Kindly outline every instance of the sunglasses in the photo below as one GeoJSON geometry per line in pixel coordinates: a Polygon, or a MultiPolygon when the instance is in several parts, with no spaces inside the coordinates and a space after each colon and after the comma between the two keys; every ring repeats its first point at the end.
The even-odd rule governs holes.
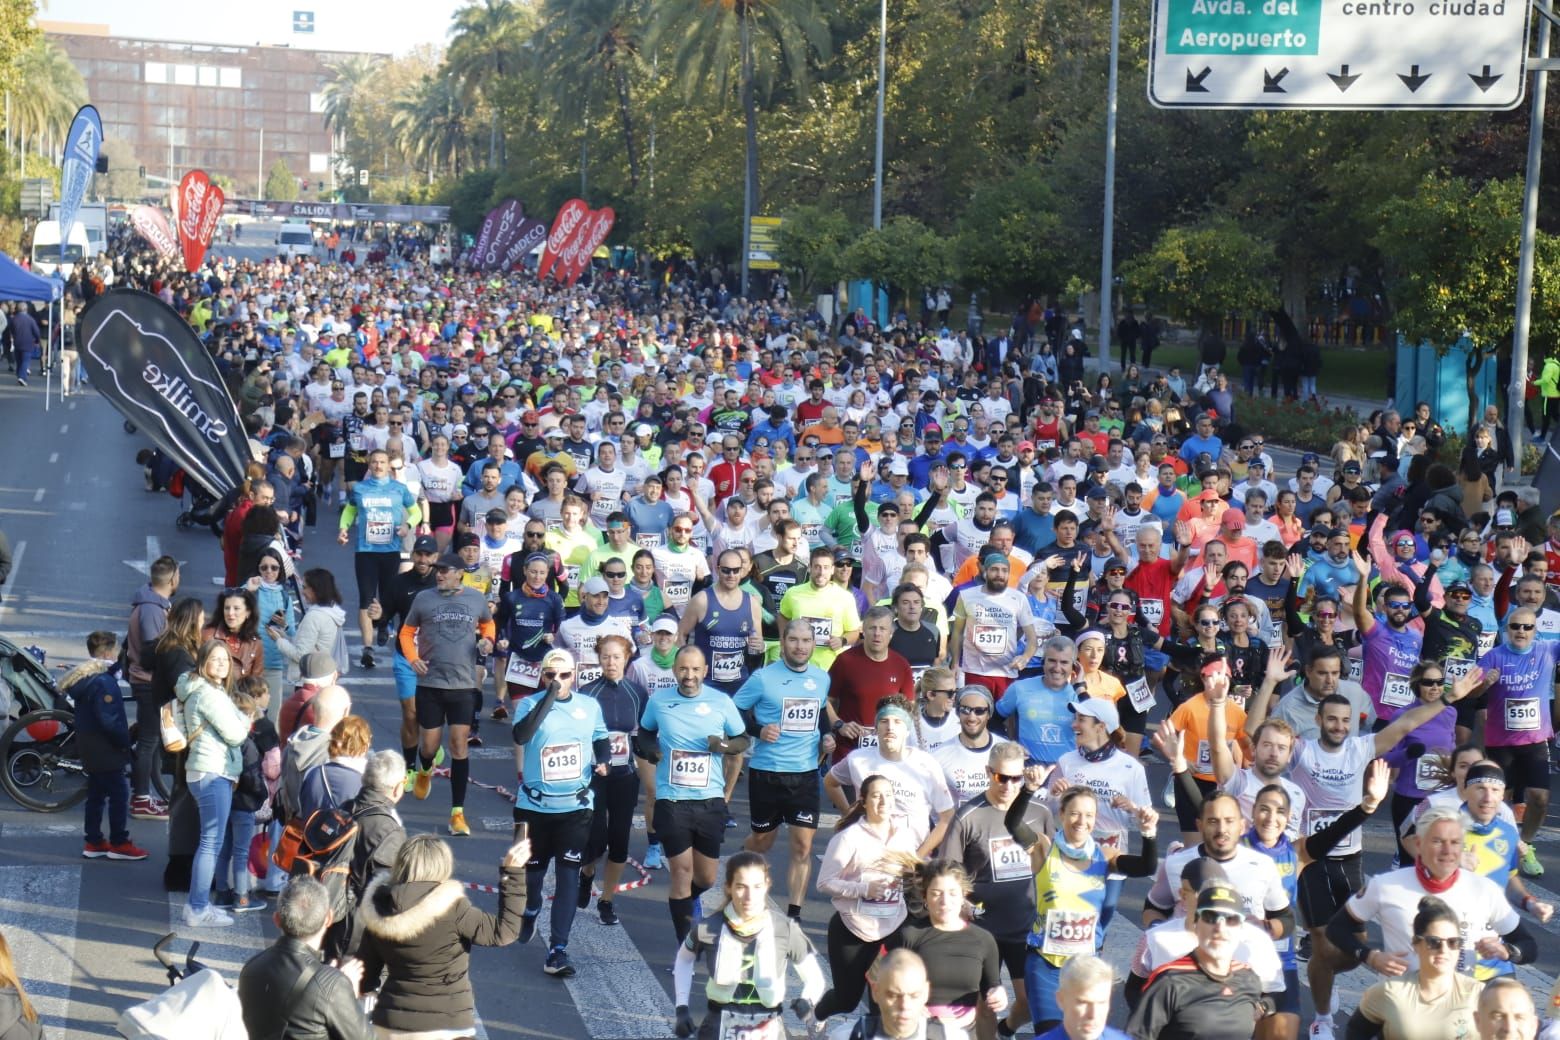
{"type": "Polygon", "coordinates": [[[1232,928],[1238,927],[1244,919],[1241,915],[1211,909],[1199,911],[1197,917],[1199,922],[1216,927],[1221,926],[1232,928]]]}
{"type": "Polygon", "coordinates": [[[990,774],[992,778],[993,782],[1011,784],[1021,783],[1024,779],[1023,774],[1012,775],[999,773],[992,771],[990,774]]]}
{"type": "Polygon", "coordinates": [[[973,717],[984,717],[990,714],[991,709],[983,705],[967,706],[961,705],[956,708],[958,714],[962,716],[965,715],[973,717]]]}
{"type": "Polygon", "coordinates": [[[1425,688],[1440,687],[1444,685],[1444,676],[1425,676],[1416,681],[1416,685],[1420,688],[1425,688]]]}
{"type": "Polygon", "coordinates": [[[1411,605],[1410,601],[1390,601],[1385,604],[1386,609],[1391,610],[1405,610],[1410,609],[1411,605]]]}
{"type": "Polygon", "coordinates": [[[728,576],[736,576],[742,574],[742,569],[739,567],[735,568],[722,566],[719,569],[720,574],[728,576]]]}
{"type": "Polygon", "coordinates": [[[1459,937],[1444,937],[1416,936],[1415,940],[1422,943],[1429,951],[1438,952],[1442,950],[1457,951],[1463,947],[1463,940],[1459,937]]]}
{"type": "Polygon", "coordinates": [[[693,530],[691,527],[677,526],[671,528],[671,531],[675,533],[691,534],[693,530]]]}
{"type": "Polygon", "coordinates": [[[281,569],[277,564],[262,564],[258,566],[257,570],[262,573],[267,572],[279,572],[281,569]]]}
{"type": "Polygon", "coordinates": [[[344,390],[345,386],[342,384],[332,384],[331,389],[334,390],[344,390]]]}
{"type": "Polygon", "coordinates": [[[1339,616],[1337,612],[1317,612],[1314,616],[1318,619],[1326,619],[1328,620],[1335,619],[1339,616]]]}
{"type": "Polygon", "coordinates": [[[550,680],[557,678],[568,678],[573,676],[573,670],[569,671],[543,671],[542,678],[550,680]]]}
{"type": "Polygon", "coordinates": [[[1217,628],[1221,623],[1219,619],[1200,619],[1196,622],[1198,627],[1206,627],[1217,628]]]}
{"type": "Polygon", "coordinates": [[[1531,623],[1524,623],[1508,622],[1507,625],[1508,630],[1525,632],[1534,630],[1537,624],[1531,623]]]}

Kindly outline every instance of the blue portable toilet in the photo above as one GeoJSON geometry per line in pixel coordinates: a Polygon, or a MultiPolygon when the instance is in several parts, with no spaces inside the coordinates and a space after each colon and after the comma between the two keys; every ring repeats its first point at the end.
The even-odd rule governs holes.
{"type": "MultiPolygon", "coordinates": [[[[1394,398],[1399,412],[1407,415],[1420,400],[1429,403],[1435,419],[1447,433],[1466,434],[1469,423],[1466,372],[1470,355],[1476,353],[1465,336],[1439,356],[1435,347],[1428,343],[1410,345],[1399,335],[1397,348],[1394,398]]],[[[1493,357],[1485,357],[1473,380],[1481,415],[1484,405],[1502,403],[1500,390],[1496,384],[1496,364],[1493,357]]]]}
{"type": "Polygon", "coordinates": [[[854,313],[859,307],[881,328],[886,328],[889,323],[889,301],[887,292],[870,280],[861,280],[848,283],[848,313],[854,313]]]}

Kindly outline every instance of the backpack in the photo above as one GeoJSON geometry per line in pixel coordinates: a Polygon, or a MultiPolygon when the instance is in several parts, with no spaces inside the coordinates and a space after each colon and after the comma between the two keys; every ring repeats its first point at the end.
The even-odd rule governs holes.
{"type": "Polygon", "coordinates": [[[352,861],[360,828],[350,814],[342,809],[319,809],[305,821],[294,817],[287,822],[272,858],[275,865],[293,877],[311,877],[325,885],[330,894],[333,914],[336,920],[342,920],[349,911],[348,886],[352,861]]]}
{"type": "Polygon", "coordinates": [[[204,719],[192,732],[187,729],[187,718],[184,704],[176,698],[163,704],[160,709],[159,722],[162,746],[170,754],[184,753],[205,729],[204,719]]]}

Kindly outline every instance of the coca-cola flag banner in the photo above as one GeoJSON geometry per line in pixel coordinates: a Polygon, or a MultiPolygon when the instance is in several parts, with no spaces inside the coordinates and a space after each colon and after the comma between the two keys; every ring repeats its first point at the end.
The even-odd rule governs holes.
{"type": "Polygon", "coordinates": [[[154,207],[145,204],[136,206],[130,213],[129,219],[136,232],[163,257],[171,257],[177,254],[179,249],[174,233],[162,211],[154,207]]]}
{"type": "Polygon", "coordinates": [[[494,209],[489,215],[493,221],[493,230],[485,245],[479,240],[475,266],[480,270],[496,269],[504,252],[510,244],[519,225],[524,220],[523,207],[519,200],[509,199],[494,209]]]}
{"type": "Polygon", "coordinates": [[[538,219],[528,218],[517,225],[514,238],[502,256],[500,266],[502,270],[510,270],[546,238],[548,230],[546,225],[538,219]]]}
{"type": "Polygon", "coordinates": [[[204,170],[192,170],[180,181],[178,195],[179,201],[176,213],[178,237],[185,261],[186,271],[192,273],[200,267],[211,241],[225,201],[225,196],[221,189],[212,183],[204,170]]]}
{"type": "Polygon", "coordinates": [[[81,360],[92,383],[112,404],[208,491],[219,497],[242,482],[250,451],[234,403],[211,354],[190,327],[173,309],[154,296],[140,290],[117,289],[96,297],[81,313],[75,333],[81,360]]]}
{"type": "Polygon", "coordinates": [[[538,278],[545,278],[551,271],[565,245],[578,230],[579,226],[590,213],[589,205],[582,199],[574,198],[565,203],[556,214],[546,241],[538,272],[538,278]]]}
{"type": "Polygon", "coordinates": [[[604,207],[600,210],[591,211],[580,224],[578,230],[564,246],[553,272],[555,278],[565,286],[573,285],[588,266],[597,247],[604,243],[615,220],[615,211],[610,207],[604,207]]]}
{"type": "Polygon", "coordinates": [[[103,133],[100,115],[92,105],[85,105],[78,110],[67,134],[62,162],[59,242],[61,246],[61,257],[95,171],[101,148],[103,133]]]}
{"type": "Polygon", "coordinates": [[[486,215],[476,240],[473,255],[478,258],[484,256],[488,250],[499,222],[500,213],[507,206],[515,205],[514,200],[507,200],[493,208],[486,215]]]}

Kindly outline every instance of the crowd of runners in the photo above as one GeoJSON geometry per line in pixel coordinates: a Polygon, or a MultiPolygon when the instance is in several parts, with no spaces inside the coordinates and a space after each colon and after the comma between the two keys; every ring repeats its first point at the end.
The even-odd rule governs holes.
{"type": "MultiPolygon", "coordinates": [[[[1022,1030],[1092,1040],[1124,1004],[1132,1038],[1531,1036],[1539,1021],[1513,970],[1537,956],[1533,929],[1554,911],[1523,885],[1544,872],[1533,844],[1547,813],[1560,611],[1560,514],[1546,519],[1527,489],[1505,489],[1504,430],[1493,407],[1472,427],[1463,459],[1437,462],[1428,407],[1366,418],[1331,454],[1280,467],[1217,373],[1120,369],[1091,378],[1074,369],[1085,345],[1060,316],[1024,313],[990,338],[903,321],[881,330],[859,312],[831,322],[800,302],[739,300],[715,271],[604,272],[570,290],[515,275],[434,270],[414,256],[375,263],[213,261],[191,278],[127,254],[114,273],[192,314],[233,387],[257,460],[224,522],[225,586],[210,619],[168,559],[135,601],[125,671],[143,720],[178,702],[191,740],[171,806],[175,836],[185,802],[190,925],[216,927],[276,896],[283,932],[343,960],[354,992],[380,986],[373,1021],[383,1035],[457,1036],[471,1004],[464,949],[542,938],[548,975],[611,970],[568,953],[577,913],[617,926],[616,894],[641,814],[648,844],[639,855],[666,899],[677,1036],[778,1038],[788,1008],[809,1030],[834,1022],[862,1037],[1009,1037],[1022,1030]],[[437,900],[450,859],[442,840],[367,841],[327,932],[308,887],[278,871],[246,879],[231,850],[259,829],[341,807],[355,820],[403,797],[449,799],[448,838],[466,836],[471,747],[514,746],[514,848],[504,862],[498,916],[437,900]],[[374,753],[337,679],[369,668],[389,671],[401,706],[398,744],[374,753]],[[447,969],[424,928],[438,919],[459,946],[459,984],[433,994],[417,972],[447,969]],[[1098,960],[1118,914],[1147,929],[1131,964],[1098,960]],[[354,550],[351,577],[307,566],[310,543],[331,536],[354,550]],[[1356,1007],[1340,1007],[1334,978],[1362,964],[1381,977],[1356,1007]],[[262,816],[235,823],[254,738],[262,816]],[[833,904],[819,952],[799,923],[808,900],[833,904]],[[1396,848],[1365,847],[1370,819],[1391,825],[1396,848]],[[1151,879],[1145,903],[1120,905],[1125,878],[1151,879]],[[1149,785],[1152,762],[1169,765],[1169,783],[1149,785]]],[[[142,726],[128,816],[168,816],[152,787],[158,728],[142,726]]],[[[88,856],[129,846],[122,811],[106,836],[89,808],[88,856]]]]}

